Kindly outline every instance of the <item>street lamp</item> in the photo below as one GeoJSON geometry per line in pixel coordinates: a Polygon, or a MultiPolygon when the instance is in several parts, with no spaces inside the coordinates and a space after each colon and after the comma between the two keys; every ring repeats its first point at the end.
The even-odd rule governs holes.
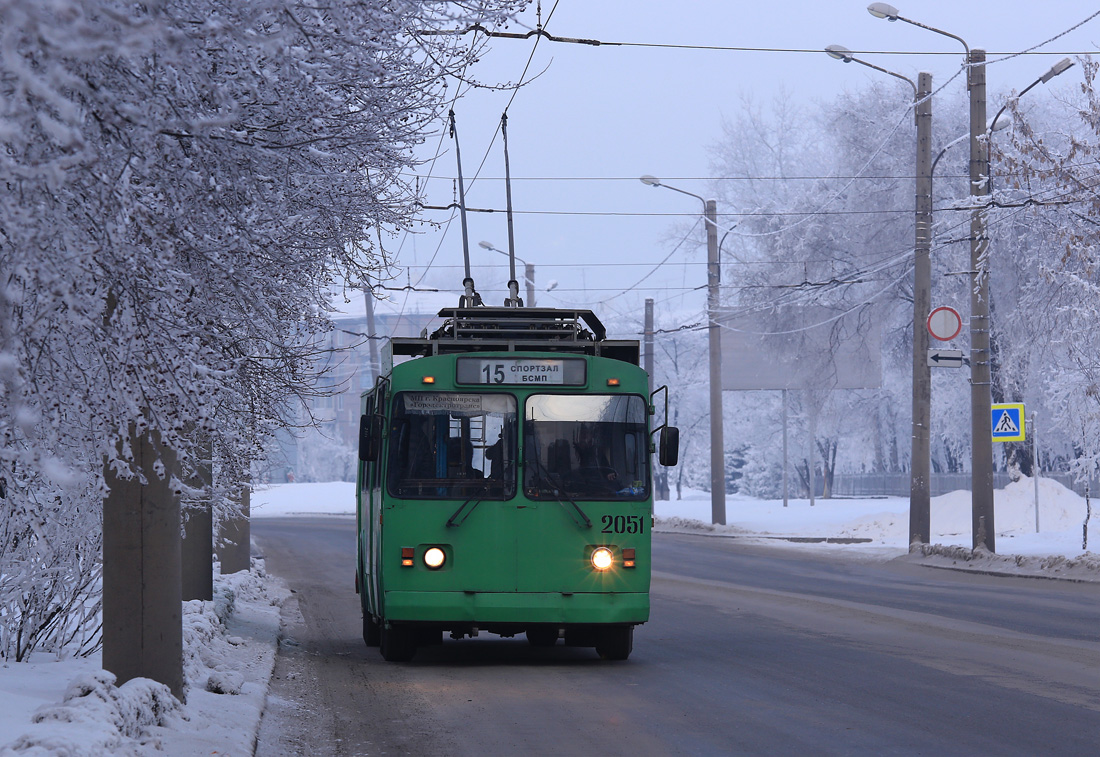
{"type": "Polygon", "coordinates": [[[663,183],[655,177],[647,175],[639,178],[643,183],[649,186],[666,188],[698,199],[703,205],[707,236],[708,262],[708,280],[707,291],[710,414],[712,523],[725,525],[726,519],[725,474],[721,377],[721,333],[716,319],[719,301],[720,268],[715,199],[708,200],[696,194],[663,183]]]}
{"type": "MultiPolygon", "coordinates": [[[[1012,102],[1016,101],[1033,88],[1041,83],[1046,84],[1053,78],[1063,73],[1073,66],[1074,62],[1067,57],[1054,64],[1050,69],[1022,90],[1015,97],[1009,98],[996,114],[988,129],[989,133],[1000,130],[1009,125],[1011,118],[1007,118],[1002,122],[1001,117],[1012,102]]],[[[990,184],[990,195],[992,195],[992,174],[989,178],[990,184]]]]}
{"type": "Polygon", "coordinates": [[[973,204],[970,235],[971,249],[970,263],[971,287],[970,327],[972,487],[972,543],[975,548],[981,546],[990,552],[995,552],[995,529],[993,499],[993,460],[991,406],[991,365],[989,287],[987,258],[988,246],[985,224],[985,198],[989,195],[988,172],[988,144],[983,137],[986,132],[986,107],[985,50],[971,49],[961,37],[901,16],[898,10],[887,3],[875,2],[867,7],[873,16],[891,21],[902,21],[953,39],[961,43],[966,51],[967,81],[970,103],[970,192],[973,204]]]}
{"type": "MultiPolygon", "coordinates": [[[[506,256],[513,257],[525,265],[525,279],[527,299],[526,303],[527,307],[535,307],[534,265],[525,261],[518,256],[511,255],[507,252],[498,249],[491,243],[487,241],[480,241],[479,246],[484,249],[493,251],[506,256]]],[[[515,282],[514,275],[514,267],[510,272],[513,277],[509,282],[509,301],[515,300],[518,294],[518,283],[515,282]],[[516,284],[516,291],[512,291],[512,284],[516,284]]]]}
{"type": "Polygon", "coordinates": [[[847,49],[838,45],[830,45],[824,49],[829,56],[847,63],[855,62],[907,82],[913,88],[917,143],[916,148],[915,230],[914,263],[911,465],[909,543],[930,543],[930,426],[931,370],[928,364],[929,338],[925,320],[931,311],[931,269],[930,258],[932,210],[932,165],[930,161],[931,129],[931,73],[921,72],[916,83],[907,77],[857,58],[847,49]]]}

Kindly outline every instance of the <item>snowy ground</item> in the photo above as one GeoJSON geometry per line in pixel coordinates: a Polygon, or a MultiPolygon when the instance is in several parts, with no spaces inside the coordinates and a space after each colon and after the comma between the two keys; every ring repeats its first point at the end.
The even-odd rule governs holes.
{"type": "MultiPolygon", "coordinates": [[[[273,665],[278,635],[280,606],[288,591],[264,572],[262,561],[255,561],[251,573],[215,578],[215,601],[186,603],[184,618],[185,672],[189,687],[187,703],[180,707],[163,686],[141,678],[115,688],[110,675],[101,670],[99,657],[63,660],[39,657],[29,663],[0,665],[0,757],[27,756],[167,754],[176,757],[218,754],[237,757],[251,754],[273,665]]],[[[776,502],[730,496],[727,503],[727,526],[711,526],[709,493],[686,491],[681,500],[656,503],[657,530],[698,532],[761,541],[791,549],[825,551],[847,558],[878,559],[904,558],[959,569],[1038,575],[1075,580],[1100,581],[1100,555],[1081,549],[1086,501],[1055,482],[1040,479],[1039,533],[1035,530],[1034,482],[1025,479],[995,493],[998,555],[974,555],[970,549],[970,492],[955,492],[932,500],[932,547],[919,555],[907,555],[908,499],[900,498],[831,500],[776,502]],[[786,537],[813,538],[823,541],[788,541],[786,537]]],[[[341,517],[354,516],[354,487],[350,483],[276,485],[254,493],[252,514],[257,518],[323,514],[341,517]]],[[[1093,516],[1089,531],[1100,531],[1100,517],[1093,516]]],[[[1100,543],[1100,533],[1090,533],[1090,543],[1100,543]]]]}

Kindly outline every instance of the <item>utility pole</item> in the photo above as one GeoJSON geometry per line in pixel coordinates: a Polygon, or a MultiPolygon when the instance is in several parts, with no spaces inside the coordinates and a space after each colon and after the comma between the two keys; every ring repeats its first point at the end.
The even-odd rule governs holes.
{"type": "Polygon", "coordinates": [[[721,333],[717,318],[719,302],[720,268],[720,254],[717,231],[717,213],[715,200],[707,200],[697,194],[662,183],[656,176],[644,175],[639,180],[649,186],[662,187],[694,197],[703,203],[706,226],[708,259],[707,307],[708,329],[710,432],[710,448],[712,523],[726,525],[725,467],[724,450],[721,369],[721,333]]]}
{"type": "Polygon", "coordinates": [[[985,50],[972,49],[968,57],[968,80],[970,92],[970,192],[974,206],[971,217],[971,301],[970,324],[971,350],[972,476],[972,521],[973,547],[995,552],[995,531],[993,485],[993,455],[992,440],[989,266],[984,204],[989,196],[989,164],[988,143],[985,138],[987,111],[986,101],[985,50]]]}
{"type": "MultiPolygon", "coordinates": [[[[917,140],[916,163],[913,330],[911,468],[909,544],[930,542],[930,411],[931,375],[927,360],[929,344],[926,321],[931,309],[931,271],[929,255],[931,240],[932,204],[932,171],[935,163],[931,159],[931,74],[921,72],[916,83],[903,75],[856,58],[846,47],[830,44],[824,50],[829,56],[846,63],[855,62],[907,82],[913,88],[917,140]]],[[[882,3],[873,3],[868,9],[874,16],[897,19],[897,10],[882,3]]]]}
{"type": "Polygon", "coordinates": [[[648,390],[651,395],[653,391],[653,367],[654,363],[653,356],[653,332],[654,300],[648,297],[644,302],[644,352],[643,367],[647,374],[648,378],[648,390]]]}
{"type": "Polygon", "coordinates": [[[961,42],[966,52],[967,79],[970,107],[970,159],[969,168],[970,190],[973,207],[971,221],[971,305],[970,322],[971,342],[972,484],[972,530],[974,547],[981,545],[990,552],[995,552],[995,531],[993,501],[991,395],[990,314],[987,259],[988,241],[985,234],[985,215],[982,206],[989,194],[988,145],[986,138],[986,106],[985,51],[971,48],[961,37],[900,15],[898,9],[884,2],[872,2],[866,10],[875,17],[892,21],[902,21],[961,42]]]}
{"type": "Polygon", "coordinates": [[[783,495],[783,506],[788,508],[789,502],[789,485],[788,462],[789,458],[788,443],[788,390],[785,388],[781,390],[782,414],[782,437],[783,459],[782,485],[783,495]]]}
{"type": "MultiPolygon", "coordinates": [[[[654,389],[654,300],[648,297],[645,301],[644,322],[644,362],[643,366],[648,376],[648,387],[651,397],[654,389]]],[[[653,476],[654,499],[668,500],[670,495],[667,469],[655,464],[652,466],[653,476]]],[[[666,417],[663,422],[669,423],[666,417]]]]}
{"type": "Polygon", "coordinates": [[[372,291],[364,280],[363,284],[365,301],[365,308],[367,332],[371,374],[371,386],[376,382],[380,372],[380,367],[376,333],[372,291]]]}
{"type": "Polygon", "coordinates": [[[705,208],[708,260],[708,336],[711,451],[712,523],[724,525],[726,521],[725,475],[721,362],[721,333],[717,318],[719,302],[720,268],[718,248],[716,200],[704,201],[705,208]]]}
{"type": "Polygon", "coordinates": [[[915,111],[917,138],[916,165],[916,206],[914,274],[911,483],[910,504],[909,544],[930,543],[930,424],[931,370],[928,364],[929,335],[925,322],[931,310],[931,270],[930,257],[932,212],[931,111],[932,78],[930,73],[921,72],[918,76],[915,98],[915,111]]]}

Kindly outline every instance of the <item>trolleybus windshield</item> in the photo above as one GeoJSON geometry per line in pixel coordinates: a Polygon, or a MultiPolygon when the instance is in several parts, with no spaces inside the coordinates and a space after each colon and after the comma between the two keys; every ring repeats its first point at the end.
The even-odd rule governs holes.
{"type": "Polygon", "coordinates": [[[514,470],[517,410],[515,398],[507,393],[401,392],[395,395],[393,417],[390,429],[388,476],[390,493],[397,497],[506,499],[514,496],[516,483],[514,470]]]}
{"type": "Polygon", "coordinates": [[[649,487],[648,460],[648,439],[646,431],[646,402],[640,395],[553,394],[529,396],[525,406],[524,443],[524,492],[530,499],[556,498],[564,494],[574,499],[635,501],[647,498],[649,487]]]}

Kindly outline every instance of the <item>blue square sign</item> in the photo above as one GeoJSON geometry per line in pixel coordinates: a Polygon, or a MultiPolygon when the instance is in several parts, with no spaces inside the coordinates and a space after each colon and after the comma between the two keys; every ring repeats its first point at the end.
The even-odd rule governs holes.
{"type": "Polygon", "coordinates": [[[993,404],[991,408],[992,430],[992,440],[995,442],[1024,441],[1026,437],[1025,432],[1025,412],[1023,403],[1005,403],[1003,404],[993,404]]]}

